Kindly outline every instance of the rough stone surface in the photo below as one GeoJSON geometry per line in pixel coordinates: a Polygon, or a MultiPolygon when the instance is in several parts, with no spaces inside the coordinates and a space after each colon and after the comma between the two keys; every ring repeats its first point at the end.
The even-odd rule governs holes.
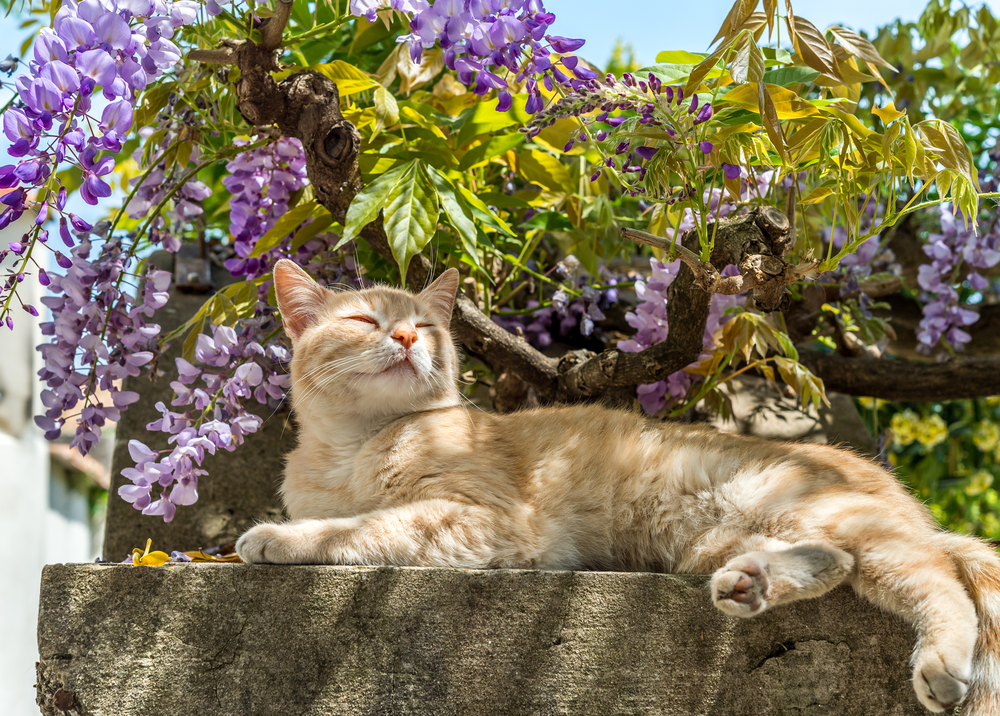
{"type": "Polygon", "coordinates": [[[898,618],[879,612],[844,587],[818,599],[785,606],[748,621],[724,616],[708,604],[707,577],[637,573],[482,571],[404,568],[292,567],[227,564],[152,568],[92,565],[52,565],[43,573],[39,627],[39,701],[46,716],[70,713],[98,716],[221,714],[519,715],[524,714],[810,715],[866,716],[924,714],[910,687],[907,660],[916,637],[898,618]]]}
{"type": "MultiPolygon", "coordinates": [[[[128,439],[139,439],[155,449],[167,448],[166,434],[150,433],[145,426],[161,416],[154,406],[159,400],[168,406],[174,394],[168,383],[176,379],[175,358],[181,355],[183,335],[161,357],[157,381],[151,382],[144,376],[126,379],[124,389],[139,392],[141,399],[124,412],[117,428],[104,545],[104,558],[119,562],[135,548],[144,546],[147,538],[153,539],[153,549],[187,551],[231,542],[257,521],[283,519],[277,491],[284,465],[284,454],[294,448],[294,426],[290,424],[287,413],[258,412],[266,420],[261,431],[248,437],[244,445],[232,453],[221,452],[206,459],[204,466],[210,475],[199,483],[199,501],[193,506],[179,508],[173,521],[167,524],[159,517],[145,516],[117,496],[118,487],[129,483],[120,473],[123,468],[134,465],[128,453],[128,439]]],[[[209,296],[171,292],[171,300],[154,315],[164,336],[195,314],[209,296]]],[[[156,253],[153,262],[161,270],[172,270],[172,256],[156,253]]],[[[226,279],[222,271],[214,275],[218,283],[226,279]]]]}

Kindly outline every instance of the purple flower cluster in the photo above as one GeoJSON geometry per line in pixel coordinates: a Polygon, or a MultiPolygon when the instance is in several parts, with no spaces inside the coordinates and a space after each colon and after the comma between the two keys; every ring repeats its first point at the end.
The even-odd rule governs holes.
{"type": "Polygon", "coordinates": [[[275,309],[259,302],[254,318],[239,321],[235,327],[212,326],[212,335],[198,335],[195,353],[197,366],[181,358],[176,359],[178,379],[170,384],[175,394],[170,407],[182,407],[176,411],[159,402],[155,405],[162,417],[147,426],[147,430],[169,434],[167,442],[174,447],[156,451],[136,439],[129,442],[129,451],[136,464],[121,471],[132,484],[119,487],[119,495],[144,514],[162,516],[167,523],[173,519],[177,506],[193,504],[197,499],[198,478],[208,473],[202,467],[205,458],[218,450],[233,451],[262,426],[262,418],[248,411],[247,404],[274,405],[284,399],[288,376],[277,369],[289,359],[288,350],[276,340],[278,333],[275,309]]]}
{"type": "MultiPolygon", "coordinates": [[[[140,182],[127,208],[128,215],[136,220],[146,217],[177,185],[189,164],[197,165],[200,155],[198,147],[193,147],[188,162],[183,166],[176,162],[168,171],[164,155],[179,135],[180,127],[164,127],[168,131],[161,141],[159,149],[150,157],[150,172],[135,180],[140,182]]],[[[178,188],[172,198],[172,205],[163,207],[150,226],[148,232],[149,241],[171,252],[179,250],[181,243],[180,236],[187,225],[204,211],[199,202],[211,196],[211,189],[201,181],[192,178],[178,188]]],[[[152,127],[144,127],[138,131],[139,138],[146,140],[157,130],[152,127]]],[[[133,154],[133,158],[141,168],[148,169],[142,165],[144,150],[140,146],[133,154]]]]}
{"type": "MultiPolygon", "coordinates": [[[[679,259],[669,263],[659,262],[653,257],[650,262],[652,272],[648,281],[637,281],[635,285],[636,294],[640,301],[635,310],[626,314],[626,320],[637,332],[632,338],[618,343],[618,349],[628,352],[639,352],[666,340],[669,330],[666,310],[668,288],[679,272],[681,264],[679,259]]],[[[637,396],[642,407],[649,414],[655,414],[665,407],[668,397],[675,403],[684,399],[696,377],[682,370],[657,383],[637,386],[637,396]]],[[[691,367],[696,365],[709,356],[715,345],[713,336],[717,330],[729,320],[725,310],[744,304],[744,297],[713,294],[704,336],[705,351],[691,367]]],[[[736,275],[736,267],[731,266],[722,271],[723,275],[736,275]]]]}
{"type": "Polygon", "coordinates": [[[964,218],[954,210],[953,205],[940,205],[939,210],[941,233],[931,233],[923,249],[932,261],[919,267],[918,283],[924,292],[923,316],[917,334],[920,344],[917,349],[928,354],[943,336],[954,350],[962,350],[972,337],[962,328],[978,321],[978,311],[961,304],[955,283],[963,277],[972,290],[981,291],[989,287],[989,283],[976,269],[989,269],[1000,263],[1000,235],[992,224],[990,231],[977,234],[971,225],[966,227],[964,218]]]}
{"type": "Polygon", "coordinates": [[[137,393],[121,390],[121,380],[128,376],[139,376],[142,367],[154,359],[160,326],[146,321],[167,301],[170,273],[151,270],[146,276],[144,288],[138,300],[121,287],[132,259],[123,250],[120,239],[110,238],[100,247],[97,258],[91,258],[93,247],[86,237],[67,256],[57,253],[57,261],[66,271],[65,275],[46,275],[42,282],[47,284],[52,294],[41,300],[52,311],[52,320],[41,324],[42,334],[50,337],[49,341],[38,346],[46,365],[38,374],[46,386],[40,397],[47,411],[34,419],[50,441],[58,438],[71,410],[83,404],[76,416],[76,430],[71,445],[84,455],[96,444],[106,421],[119,421],[121,412],[140,397],[137,393]],[[108,393],[112,404],[103,404],[97,396],[99,390],[108,393]]]}
{"type": "Polygon", "coordinates": [[[436,0],[432,5],[425,0],[351,0],[351,13],[374,21],[380,8],[390,8],[411,15],[411,33],[397,40],[407,43],[413,60],[418,62],[423,50],[439,44],[444,51],[444,65],[456,72],[461,83],[474,87],[475,94],[484,95],[496,89],[499,97],[497,111],[507,111],[513,104],[509,81],[523,83],[528,96],[526,110],[530,115],[542,109],[544,102],[540,89],[540,82],[551,92],[556,84],[577,87],[596,77],[596,73],[583,65],[573,53],[583,45],[585,41],[546,34],[556,15],[545,11],[542,0],[436,0]],[[553,61],[552,52],[563,55],[553,61]]]}
{"type": "MultiPolygon", "coordinates": [[[[79,232],[91,229],[88,223],[65,210],[67,194],[55,171],[65,162],[76,166],[82,172],[80,193],[85,202],[95,204],[112,193],[106,178],[116,167],[113,155],[121,151],[122,142],[131,128],[136,97],[149,83],[180,60],[181,52],[170,40],[177,28],[195,21],[199,5],[191,0],[168,2],[161,0],[63,0],[50,28],[43,28],[35,42],[28,73],[16,77],[17,104],[4,110],[3,130],[11,144],[7,152],[20,162],[0,167],[0,189],[12,189],[1,198],[0,230],[28,211],[36,212],[35,229],[10,249],[24,258],[15,274],[23,274],[36,241],[47,242],[48,232],[41,226],[58,215],[62,240],[73,247],[70,225],[79,232]],[[107,101],[99,117],[92,115],[93,96],[98,87],[107,101]]],[[[8,327],[12,324],[8,311],[16,282],[0,291],[0,319],[6,314],[8,327]]]]}
{"type": "MultiPolygon", "coordinates": [[[[232,195],[230,206],[230,229],[236,256],[227,260],[224,265],[235,276],[246,276],[251,279],[267,274],[278,258],[305,257],[318,246],[311,242],[292,252],[287,236],[281,243],[259,257],[250,257],[259,239],[287,212],[291,196],[308,184],[305,155],[300,140],[293,138],[283,138],[271,144],[241,153],[226,165],[231,174],[222,181],[232,195]]],[[[248,140],[237,140],[237,145],[248,144],[248,140]]]]}
{"type": "MultiPolygon", "coordinates": [[[[527,312],[505,315],[503,311],[493,314],[492,320],[504,329],[521,336],[535,347],[545,348],[552,344],[554,335],[566,337],[574,330],[578,330],[582,336],[588,337],[593,334],[595,322],[605,320],[604,311],[618,302],[618,289],[614,287],[625,278],[603,269],[599,273],[605,288],[595,288],[592,284],[593,278],[585,274],[577,275],[574,282],[580,295],[575,298],[563,288],[557,289],[551,297],[549,304],[544,306],[537,300],[526,301],[527,312]]],[[[570,254],[550,271],[563,280],[572,279],[580,262],[570,254]]],[[[529,261],[529,267],[536,268],[533,261],[529,261]]]]}

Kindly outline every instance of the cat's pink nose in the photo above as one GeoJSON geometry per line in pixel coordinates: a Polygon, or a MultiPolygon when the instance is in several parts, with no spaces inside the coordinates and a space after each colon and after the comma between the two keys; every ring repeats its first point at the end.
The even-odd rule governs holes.
{"type": "Polygon", "coordinates": [[[408,325],[401,325],[396,328],[392,335],[393,339],[401,343],[404,347],[408,349],[418,340],[418,336],[414,328],[408,325]]]}

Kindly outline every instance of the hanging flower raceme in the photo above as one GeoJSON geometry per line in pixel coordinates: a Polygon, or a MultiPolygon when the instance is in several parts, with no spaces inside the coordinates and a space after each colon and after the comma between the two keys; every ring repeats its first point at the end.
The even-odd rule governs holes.
{"type": "Polygon", "coordinates": [[[149,167],[143,165],[144,150],[140,147],[133,154],[133,160],[147,172],[135,180],[137,184],[134,195],[126,208],[128,215],[135,219],[143,219],[170,195],[172,201],[164,205],[152,220],[147,232],[149,242],[175,253],[181,246],[180,236],[191,221],[203,213],[201,201],[211,196],[211,189],[204,183],[194,178],[189,179],[178,186],[189,170],[189,165],[197,165],[200,158],[200,149],[194,145],[186,164],[175,162],[168,168],[165,156],[170,148],[179,137],[179,129],[171,122],[166,128],[143,127],[138,133],[141,139],[147,139],[156,131],[165,132],[158,148],[149,159],[149,167]]]}
{"type": "Polygon", "coordinates": [[[963,328],[978,321],[979,315],[974,308],[962,303],[954,281],[962,276],[972,290],[983,291],[990,285],[977,269],[989,269],[1000,263],[1000,235],[994,222],[984,231],[977,234],[971,225],[966,226],[963,217],[955,212],[953,205],[940,205],[939,210],[941,233],[931,233],[923,249],[932,263],[920,265],[917,281],[923,291],[923,316],[917,332],[919,343],[918,350],[928,354],[943,337],[955,350],[962,350],[972,337],[963,328]]]}
{"type": "Polygon", "coordinates": [[[198,335],[194,364],[181,358],[176,359],[179,380],[170,383],[175,395],[169,408],[160,402],[155,405],[162,417],[146,426],[149,431],[168,433],[171,447],[157,452],[138,440],[130,440],[129,451],[136,465],[122,470],[122,474],[133,483],[119,488],[119,495],[144,514],[162,516],[166,522],[172,521],[177,506],[193,504],[197,499],[198,478],[208,473],[202,467],[205,457],[221,450],[232,452],[243,443],[246,436],[257,431],[264,421],[248,409],[253,404],[274,406],[284,398],[288,377],[281,367],[290,359],[287,349],[279,343],[275,308],[259,303],[254,318],[239,321],[235,327],[212,325],[212,335],[198,335]]]}
{"type": "MultiPolygon", "coordinates": [[[[230,230],[236,257],[227,260],[224,265],[235,276],[245,276],[251,279],[268,274],[278,258],[291,258],[302,264],[319,247],[320,242],[308,242],[294,250],[290,246],[291,233],[276,246],[257,257],[250,256],[261,237],[287,212],[292,195],[307,185],[305,154],[300,141],[294,138],[282,138],[272,144],[249,150],[236,156],[226,167],[232,173],[222,181],[232,194],[230,205],[230,230]]],[[[239,139],[236,144],[249,144],[249,140],[239,139]]]]}
{"type": "Polygon", "coordinates": [[[438,44],[444,51],[444,65],[456,72],[460,81],[481,95],[497,90],[499,96],[498,111],[508,111],[514,102],[509,89],[511,81],[524,84],[528,95],[526,110],[531,115],[543,107],[540,82],[551,92],[556,84],[575,88],[596,77],[596,73],[583,65],[573,53],[583,45],[585,41],[546,34],[556,15],[546,12],[542,0],[436,0],[432,5],[425,0],[351,0],[351,12],[374,22],[380,9],[392,9],[409,15],[411,32],[397,40],[407,44],[412,58],[417,63],[423,51],[438,44]]]}
{"type": "Polygon", "coordinates": [[[147,321],[167,301],[170,273],[152,270],[146,275],[143,289],[138,298],[133,297],[123,282],[132,261],[118,239],[110,238],[101,245],[96,259],[90,256],[95,249],[87,238],[83,238],[67,255],[56,253],[58,264],[67,271],[64,275],[43,274],[52,295],[41,300],[52,311],[52,320],[41,324],[42,333],[50,339],[37,347],[45,362],[38,374],[46,386],[40,397],[47,411],[34,419],[50,441],[58,438],[66,421],[75,417],[75,434],[71,445],[84,455],[96,444],[107,421],[119,421],[121,412],[139,398],[138,394],[120,389],[124,377],[140,375],[143,366],[153,360],[160,326],[147,321]],[[99,391],[110,403],[98,397],[99,391]]]}
{"type": "MultiPolygon", "coordinates": [[[[17,243],[21,259],[11,275],[24,275],[35,261],[30,257],[37,241],[45,244],[49,233],[41,227],[48,219],[60,218],[62,240],[72,247],[72,237],[66,225],[85,232],[91,228],[87,222],[66,211],[67,190],[57,178],[56,169],[65,162],[78,167],[82,174],[81,197],[91,205],[112,194],[106,178],[115,168],[115,157],[132,125],[135,100],[146,85],[180,60],[180,51],[171,40],[177,27],[194,22],[199,5],[191,0],[168,2],[161,0],[63,0],[50,28],[43,28],[36,39],[28,73],[16,77],[17,102],[3,113],[3,129],[11,144],[7,153],[19,162],[0,166],[0,188],[13,190],[4,195],[0,221],[0,230],[27,212],[34,212],[36,228],[17,243]],[[93,108],[94,92],[100,90],[107,102],[98,117],[93,108]]],[[[12,328],[9,310],[18,284],[9,280],[0,293],[0,318],[12,328]]]]}

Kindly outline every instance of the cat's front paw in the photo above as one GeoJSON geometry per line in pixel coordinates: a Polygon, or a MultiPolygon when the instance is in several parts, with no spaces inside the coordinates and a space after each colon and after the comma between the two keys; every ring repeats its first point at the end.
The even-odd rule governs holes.
{"type": "Polygon", "coordinates": [[[242,535],[236,543],[236,552],[245,563],[293,564],[303,563],[302,542],[303,537],[288,525],[267,523],[255,526],[242,535]]]}
{"type": "Polygon", "coordinates": [[[716,607],[730,616],[748,617],[753,616],[766,609],[769,584],[767,573],[763,562],[751,555],[743,555],[729,563],[714,574],[711,581],[712,599],[716,607]]]}

